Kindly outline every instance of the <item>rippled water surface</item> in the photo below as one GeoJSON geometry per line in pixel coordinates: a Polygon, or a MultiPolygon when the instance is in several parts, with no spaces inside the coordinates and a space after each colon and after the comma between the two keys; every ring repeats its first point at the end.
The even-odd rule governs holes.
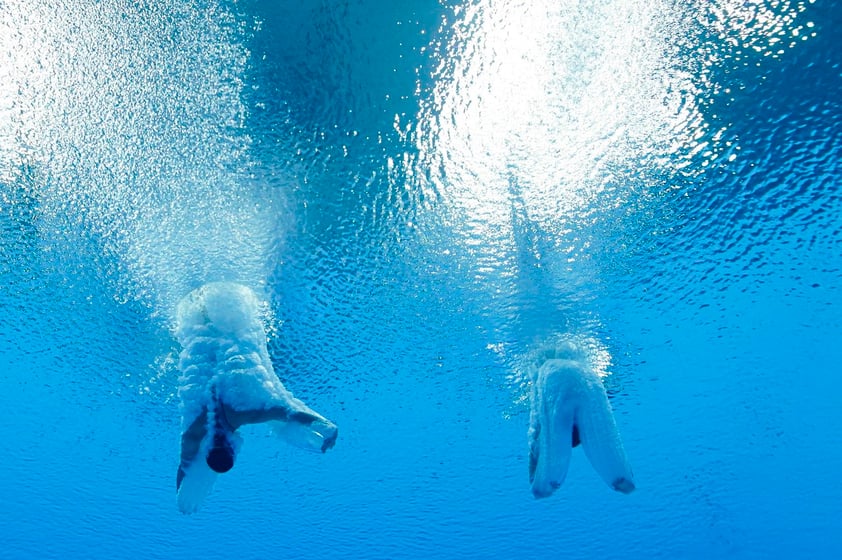
{"type": "Polygon", "coordinates": [[[842,303],[842,5],[834,1],[640,1],[432,2],[209,0],[0,0],[0,409],[5,458],[0,463],[1,558],[585,558],[834,557],[841,556],[842,424],[836,387],[842,361],[840,310],[842,303]],[[236,281],[252,287],[268,304],[269,350],[277,372],[288,388],[341,427],[336,448],[315,456],[284,445],[257,427],[246,431],[244,452],[197,514],[185,517],[174,507],[180,424],[174,307],[187,292],[209,281],[236,281]],[[576,449],[565,486],[545,501],[531,497],[527,471],[529,365],[544,342],[566,335],[594,341],[638,488],[626,497],[607,488],[576,449]]]}

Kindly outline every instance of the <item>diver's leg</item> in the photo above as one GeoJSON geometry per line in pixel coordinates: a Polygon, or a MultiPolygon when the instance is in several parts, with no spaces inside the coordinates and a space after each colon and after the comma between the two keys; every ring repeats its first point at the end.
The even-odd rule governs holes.
{"type": "Polygon", "coordinates": [[[571,373],[567,367],[556,367],[560,364],[549,364],[541,368],[533,388],[531,408],[530,445],[530,477],[533,495],[537,498],[549,497],[565,481],[572,452],[572,444],[575,408],[575,400],[570,398],[569,390],[571,373]]]}
{"type": "Polygon", "coordinates": [[[578,408],[575,420],[582,446],[592,466],[608,485],[620,492],[629,493],[634,490],[633,474],[623,447],[610,404],[601,382],[597,378],[589,383],[590,389],[578,408]]]}

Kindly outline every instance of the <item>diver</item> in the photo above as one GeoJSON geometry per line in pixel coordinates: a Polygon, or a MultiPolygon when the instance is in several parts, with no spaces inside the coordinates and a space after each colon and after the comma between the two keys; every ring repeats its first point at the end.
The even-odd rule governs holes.
{"type": "Polygon", "coordinates": [[[532,384],[529,433],[529,478],[535,498],[548,498],[561,486],[566,477],[573,449],[581,444],[593,468],[612,489],[627,494],[635,489],[634,479],[602,380],[583,350],[575,343],[567,341],[558,345],[537,368],[532,384]]]}
{"type": "Polygon", "coordinates": [[[266,333],[261,321],[259,299],[248,287],[232,283],[209,283],[192,292],[180,302],[177,310],[175,334],[183,348],[179,357],[182,422],[181,452],[176,481],[176,488],[179,508],[187,514],[196,511],[212,488],[217,475],[232,470],[243,441],[237,430],[245,424],[267,423],[279,437],[296,446],[323,453],[334,446],[338,433],[336,425],[308,407],[285,388],[276,374],[268,353],[266,333]]]}

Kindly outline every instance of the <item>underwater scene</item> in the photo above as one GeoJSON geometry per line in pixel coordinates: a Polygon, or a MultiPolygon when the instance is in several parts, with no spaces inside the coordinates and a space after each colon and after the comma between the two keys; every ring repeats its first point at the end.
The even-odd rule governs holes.
{"type": "Polygon", "coordinates": [[[842,400],[835,389],[842,367],[842,3],[834,0],[408,0],[0,0],[0,541],[0,559],[145,559],[834,558],[842,557],[842,400]]]}

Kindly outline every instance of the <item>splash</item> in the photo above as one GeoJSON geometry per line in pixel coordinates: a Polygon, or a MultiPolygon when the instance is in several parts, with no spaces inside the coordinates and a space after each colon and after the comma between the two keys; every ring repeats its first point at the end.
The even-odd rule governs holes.
{"type": "Polygon", "coordinates": [[[72,3],[44,0],[4,2],[2,50],[16,53],[3,71],[3,99],[12,99],[11,107],[0,107],[0,133],[5,149],[0,155],[0,176],[11,182],[25,168],[33,171],[32,194],[37,205],[38,225],[45,251],[62,255],[61,269],[71,276],[77,269],[99,268],[94,272],[119,301],[139,300],[169,320],[179,298],[205,281],[238,279],[258,288],[265,281],[267,254],[279,244],[281,199],[252,180],[254,163],[249,156],[250,139],[245,129],[246,108],[242,101],[243,79],[249,54],[244,46],[249,27],[225,2],[122,2],[72,3]]]}

